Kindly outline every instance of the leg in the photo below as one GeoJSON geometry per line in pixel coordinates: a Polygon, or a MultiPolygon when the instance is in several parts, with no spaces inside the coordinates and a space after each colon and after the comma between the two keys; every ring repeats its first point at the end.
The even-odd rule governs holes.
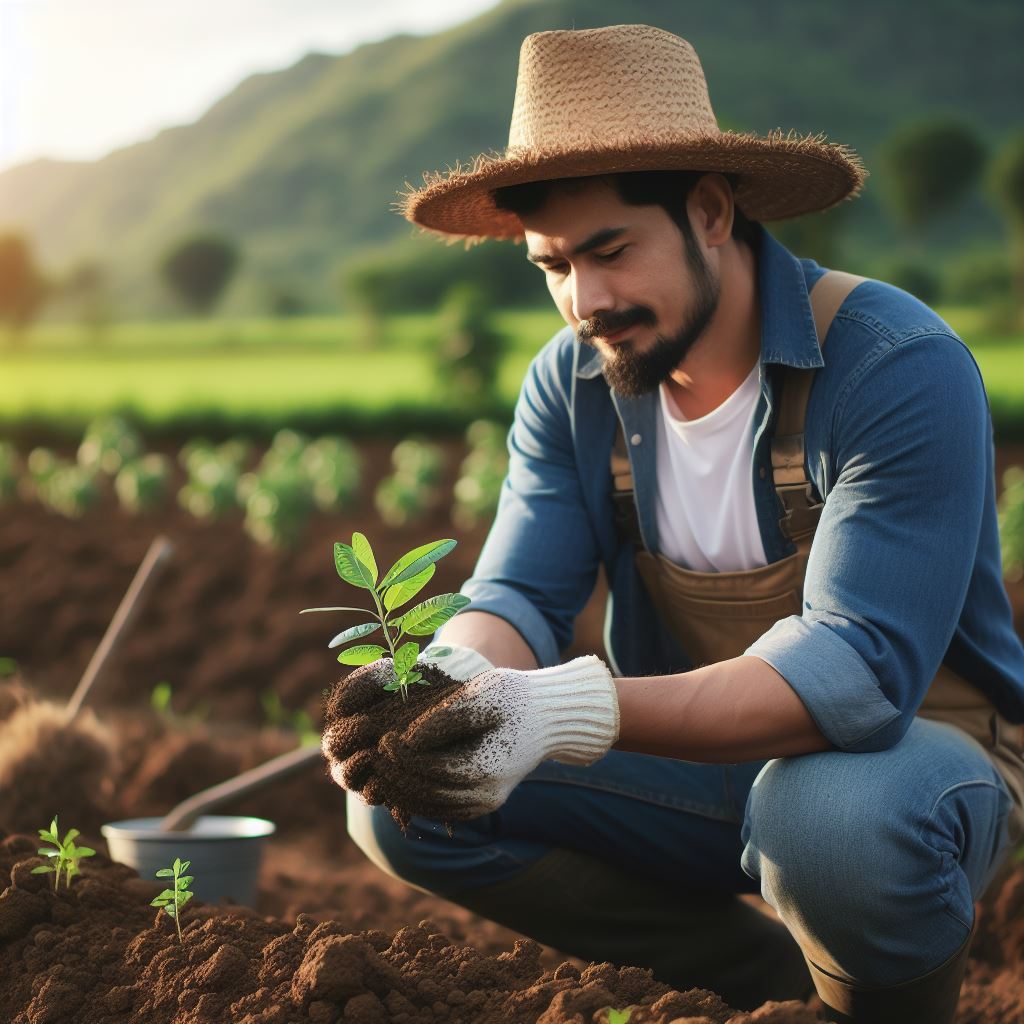
{"type": "MultiPolygon", "coordinates": [[[[963,953],[973,925],[973,907],[1009,850],[1009,792],[979,745],[955,727],[916,718],[902,742],[887,751],[854,754],[827,752],[768,761],[750,791],[743,831],[743,869],[760,880],[762,893],[794,935],[813,967],[854,991],[875,990],[914,983],[963,953]]],[[[876,1015],[837,1019],[884,1019],[876,1015]]]]}
{"type": "Polygon", "coordinates": [[[349,831],[367,855],[386,871],[426,891],[436,893],[565,952],[591,960],[646,967],[675,988],[712,987],[737,1008],[753,1008],[768,999],[805,997],[812,987],[801,953],[785,928],[733,895],[757,889],[740,867],[740,823],[749,788],[761,765],[707,766],[614,751],[587,769],[547,762],[531,775],[496,813],[455,825],[451,839],[441,824],[416,818],[404,836],[384,810],[349,799],[349,831]]]}

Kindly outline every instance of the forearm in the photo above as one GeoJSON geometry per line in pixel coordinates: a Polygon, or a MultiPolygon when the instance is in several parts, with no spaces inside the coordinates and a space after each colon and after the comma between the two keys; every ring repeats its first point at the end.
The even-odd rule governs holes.
{"type": "Polygon", "coordinates": [[[621,716],[617,749],[704,763],[734,763],[834,749],[821,733],[802,701],[779,673],[759,657],[743,656],[676,675],[615,679],[621,716]]]}
{"type": "Polygon", "coordinates": [[[457,615],[445,625],[438,635],[437,642],[465,646],[480,653],[496,666],[525,670],[531,670],[539,667],[537,660],[529,646],[518,631],[505,620],[495,615],[485,612],[466,610],[457,615]]]}

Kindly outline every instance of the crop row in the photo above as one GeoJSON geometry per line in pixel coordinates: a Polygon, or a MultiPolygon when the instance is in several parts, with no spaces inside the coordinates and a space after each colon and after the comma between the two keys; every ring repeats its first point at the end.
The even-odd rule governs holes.
{"type": "MultiPolygon", "coordinates": [[[[123,510],[139,516],[164,508],[172,498],[195,518],[214,520],[242,511],[244,529],[258,543],[279,549],[293,546],[301,537],[313,512],[337,512],[351,507],[360,499],[365,467],[358,447],[340,436],[309,437],[292,430],[280,430],[257,461],[252,442],[239,438],[216,445],[198,438],[182,445],[175,460],[160,452],[146,452],[141,435],[120,417],[104,417],[89,425],[73,459],[61,457],[49,448],[34,448],[23,458],[11,443],[0,442],[0,500],[36,501],[64,516],[78,519],[88,514],[106,492],[112,491],[123,510]]],[[[465,434],[470,451],[462,462],[452,495],[445,492],[445,456],[441,446],[412,436],[397,443],[391,451],[392,472],[375,487],[372,498],[379,517],[391,527],[412,524],[449,501],[451,520],[459,529],[470,529],[493,515],[507,466],[504,426],[480,419],[469,426],[465,434]]]]}

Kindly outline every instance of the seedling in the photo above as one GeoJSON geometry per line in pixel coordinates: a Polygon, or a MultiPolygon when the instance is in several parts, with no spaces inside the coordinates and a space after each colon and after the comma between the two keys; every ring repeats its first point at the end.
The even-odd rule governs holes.
{"type": "Polygon", "coordinates": [[[38,853],[53,860],[51,864],[38,866],[32,870],[32,874],[54,873],[54,891],[57,891],[61,873],[64,872],[66,888],[70,886],[71,878],[80,873],[79,863],[81,859],[95,855],[95,851],[89,848],[76,846],[74,841],[80,834],[78,829],[70,829],[62,842],[59,837],[57,816],[55,816],[48,830],[38,830],[40,838],[52,844],[54,849],[38,848],[38,853]]]}
{"type": "Polygon", "coordinates": [[[607,1024],[628,1024],[632,1014],[632,1009],[630,1008],[619,1010],[609,1007],[607,1017],[607,1024]]]}
{"type": "Polygon", "coordinates": [[[183,861],[176,857],[172,868],[159,869],[156,873],[156,877],[173,877],[174,883],[174,889],[165,889],[155,898],[151,902],[151,906],[162,907],[168,915],[174,919],[180,943],[182,939],[180,921],[180,912],[182,907],[193,897],[193,893],[186,888],[193,878],[184,874],[190,865],[190,861],[183,861]]]}
{"type": "MultiPolygon", "coordinates": [[[[355,532],[350,545],[334,543],[334,558],[337,571],[343,581],[370,592],[376,607],[376,621],[352,627],[335,636],[328,646],[332,648],[360,639],[381,628],[393,661],[395,678],[383,687],[389,691],[399,690],[404,701],[410,685],[429,683],[414,667],[419,653],[419,645],[413,641],[397,646],[404,635],[430,636],[460,610],[470,604],[470,599],[462,594],[449,593],[425,600],[390,621],[388,616],[419,593],[434,575],[437,561],[449,553],[458,543],[452,539],[435,541],[417,548],[402,556],[380,581],[375,558],[368,540],[363,534],[355,532]],[[394,638],[389,629],[396,629],[394,638]]],[[[348,665],[366,665],[384,656],[385,648],[376,644],[360,644],[340,653],[338,662],[348,665]]],[[[352,607],[305,608],[300,612],[358,611],[366,613],[367,609],[352,607]]],[[[432,652],[437,658],[450,654],[450,648],[437,648],[432,652]]]]}

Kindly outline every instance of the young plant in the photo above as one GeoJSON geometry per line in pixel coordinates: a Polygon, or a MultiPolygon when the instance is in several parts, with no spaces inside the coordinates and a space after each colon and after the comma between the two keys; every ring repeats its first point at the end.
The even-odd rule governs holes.
{"type": "Polygon", "coordinates": [[[168,915],[174,919],[180,943],[182,940],[180,921],[180,912],[182,907],[193,897],[193,893],[186,888],[195,876],[188,876],[184,874],[190,865],[190,861],[183,861],[176,857],[172,868],[161,869],[156,872],[156,877],[173,877],[174,883],[174,889],[166,889],[151,901],[151,906],[162,907],[168,915]]]}
{"type": "MultiPolygon", "coordinates": [[[[395,678],[383,687],[390,691],[399,690],[404,701],[410,685],[428,683],[414,668],[420,648],[414,641],[397,646],[404,635],[430,636],[460,610],[470,604],[470,599],[461,594],[449,593],[425,600],[398,616],[388,619],[391,614],[418,594],[434,575],[437,561],[449,553],[458,543],[451,539],[435,541],[417,548],[402,556],[380,581],[375,558],[367,538],[359,532],[353,534],[352,544],[334,543],[334,558],[337,571],[343,581],[370,592],[376,607],[376,621],[352,627],[335,636],[328,646],[332,648],[360,639],[381,629],[393,662],[395,678]],[[393,638],[390,629],[396,630],[393,638]]],[[[338,662],[348,665],[366,665],[384,656],[385,648],[376,644],[360,644],[340,653],[338,662]]],[[[304,608],[302,612],[352,611],[367,612],[362,608],[348,607],[304,608]]],[[[438,648],[432,653],[441,658],[451,651],[447,648],[438,648]]]]}
{"type": "Polygon", "coordinates": [[[628,1008],[620,1010],[609,1007],[607,1009],[607,1024],[628,1024],[632,1014],[632,1009],[628,1008]]]}
{"type": "Polygon", "coordinates": [[[37,852],[41,855],[52,859],[53,863],[32,868],[32,874],[54,873],[54,891],[57,891],[61,873],[64,872],[66,888],[70,886],[71,878],[80,873],[79,863],[81,859],[95,855],[95,851],[86,847],[78,847],[74,841],[80,834],[78,829],[70,829],[63,841],[59,837],[57,816],[55,816],[48,830],[38,830],[40,838],[52,844],[54,849],[39,848],[37,852]]]}

